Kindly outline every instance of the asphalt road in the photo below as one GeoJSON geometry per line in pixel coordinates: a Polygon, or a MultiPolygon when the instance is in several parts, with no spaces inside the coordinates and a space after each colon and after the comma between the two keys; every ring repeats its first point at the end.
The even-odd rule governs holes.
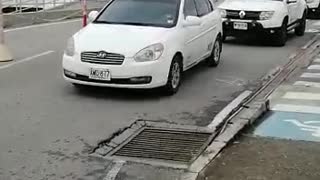
{"type": "MultiPolygon", "coordinates": [[[[288,56],[305,44],[311,39],[312,33],[308,33],[303,37],[291,37],[285,47],[273,47],[260,44],[253,40],[232,40],[225,44],[220,66],[215,69],[209,68],[202,64],[187,72],[179,93],[171,97],[165,96],[160,91],[135,91],[114,89],[92,88],[81,91],[74,89],[72,85],[65,82],[62,77],[61,61],[62,53],[68,37],[80,28],[80,21],[12,30],[6,32],[6,39],[15,57],[16,61],[12,64],[0,66],[0,180],[79,179],[103,179],[111,168],[110,163],[102,159],[89,157],[88,153],[96,146],[98,142],[106,138],[119,129],[139,118],[158,121],[165,121],[184,124],[204,126],[209,124],[215,114],[246,88],[251,88],[268,72],[274,68],[288,61],[288,56]]],[[[150,167],[133,166],[129,164],[117,179],[175,179],[177,171],[173,173],[165,169],[157,169],[157,176],[147,174],[155,170],[150,167]]]]}

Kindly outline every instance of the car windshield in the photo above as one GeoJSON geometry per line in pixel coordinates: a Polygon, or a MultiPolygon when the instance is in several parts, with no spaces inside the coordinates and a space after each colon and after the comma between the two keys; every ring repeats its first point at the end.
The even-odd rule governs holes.
{"type": "Polygon", "coordinates": [[[94,22],[95,23],[121,24],[133,25],[148,26],[167,27],[171,27],[175,26],[177,21],[179,9],[180,0],[113,0],[103,11],[99,16],[94,22]]]}

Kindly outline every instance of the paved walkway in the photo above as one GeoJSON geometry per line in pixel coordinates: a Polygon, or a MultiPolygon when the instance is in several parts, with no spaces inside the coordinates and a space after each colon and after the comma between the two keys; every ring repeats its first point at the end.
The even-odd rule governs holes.
{"type": "Polygon", "coordinates": [[[320,55],[313,60],[313,62],[296,77],[280,86],[272,95],[270,98],[271,111],[264,119],[263,123],[256,129],[255,133],[256,135],[272,137],[291,139],[295,140],[320,141],[320,55]]]}

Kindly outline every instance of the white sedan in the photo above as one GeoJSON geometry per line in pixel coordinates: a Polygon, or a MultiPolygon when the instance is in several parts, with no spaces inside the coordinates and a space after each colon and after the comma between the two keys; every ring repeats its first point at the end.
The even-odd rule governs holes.
{"type": "Polygon", "coordinates": [[[222,35],[222,23],[219,11],[215,9],[213,3],[209,0],[111,0],[103,9],[101,12],[91,12],[89,15],[90,24],[75,34],[69,41],[63,57],[63,62],[64,78],[69,82],[73,83],[77,87],[85,85],[96,86],[126,88],[147,88],[164,87],[168,93],[173,94],[177,91],[180,85],[183,72],[194,66],[203,60],[207,60],[207,63],[211,66],[216,66],[219,64],[222,47],[221,39],[222,35]]]}

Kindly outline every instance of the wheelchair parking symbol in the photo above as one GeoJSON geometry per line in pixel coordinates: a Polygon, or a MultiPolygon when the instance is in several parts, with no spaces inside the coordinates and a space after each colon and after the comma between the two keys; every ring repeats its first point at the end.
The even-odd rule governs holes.
{"type": "Polygon", "coordinates": [[[310,132],[312,136],[317,137],[319,137],[320,139],[320,121],[301,121],[294,119],[288,119],[283,121],[291,123],[296,126],[300,129],[300,130],[310,132]]]}
{"type": "Polygon", "coordinates": [[[255,129],[254,134],[259,136],[268,137],[275,137],[284,139],[299,140],[311,141],[320,142],[320,114],[312,114],[302,113],[290,112],[274,111],[270,111],[266,116],[262,118],[261,124],[255,129]]]}

